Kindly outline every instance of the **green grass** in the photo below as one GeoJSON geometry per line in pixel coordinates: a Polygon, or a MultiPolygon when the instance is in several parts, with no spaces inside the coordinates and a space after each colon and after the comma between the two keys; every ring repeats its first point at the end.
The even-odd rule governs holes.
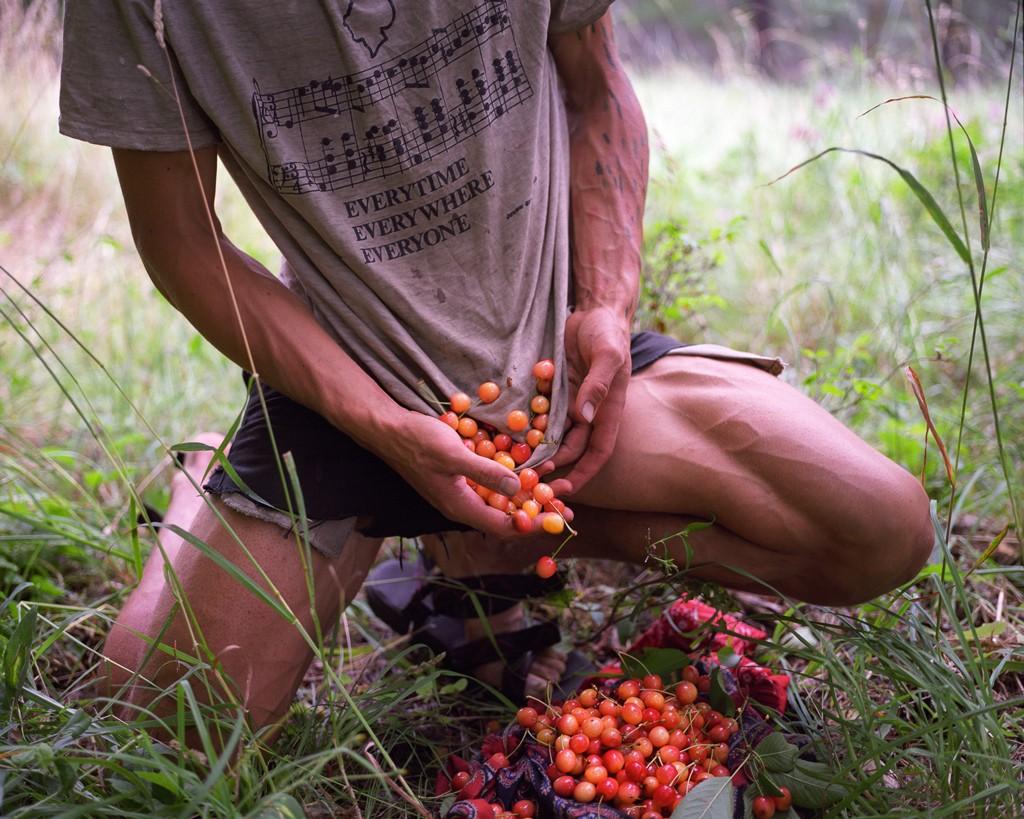
{"type": "MultiPolygon", "coordinates": [[[[763,658],[794,675],[787,725],[814,736],[818,753],[848,786],[848,797],[830,810],[836,816],[1021,816],[1024,758],[1024,579],[1017,536],[1010,534],[993,558],[972,572],[983,550],[1012,516],[980,351],[967,373],[974,307],[969,272],[905,184],[890,169],[864,158],[834,154],[769,187],[768,181],[832,144],[874,151],[913,171],[959,229],[960,219],[942,108],[932,101],[907,101],[857,116],[888,96],[939,92],[927,72],[915,88],[881,86],[853,77],[848,84],[772,87],[743,74],[716,80],[682,68],[636,78],[656,146],[648,211],[648,268],[639,320],[681,336],[778,353],[791,362],[790,378],[896,461],[918,473],[924,462],[925,425],[902,372],[909,363],[920,375],[935,424],[952,452],[957,446],[962,391],[969,384],[951,534],[946,540],[950,490],[933,444],[923,472],[937,511],[937,559],[909,586],[855,610],[833,611],[704,588],[711,597],[771,626],[763,658]]],[[[198,705],[189,683],[172,691],[182,719],[234,737],[240,758],[158,744],[149,739],[145,714],[131,724],[111,717],[111,703],[91,700],[87,684],[109,624],[134,581],[151,537],[133,531],[133,490],[158,506],[166,501],[166,446],[201,428],[226,429],[244,399],[236,371],[155,293],[134,253],[108,151],[57,136],[53,24],[29,12],[16,26],[0,27],[0,100],[0,262],[23,286],[0,277],[0,814],[6,816],[273,816],[304,807],[310,816],[390,817],[437,809],[432,779],[445,753],[473,748],[487,718],[510,716],[496,706],[481,710],[435,662],[386,635],[358,600],[322,641],[280,741],[267,748],[231,712],[198,705]]],[[[1018,494],[1024,477],[1024,360],[1019,324],[1024,228],[1024,134],[1011,126],[1004,152],[982,303],[1003,441],[1018,494]]],[[[613,589],[621,592],[619,634],[625,640],[686,586],[685,578],[610,565],[571,567],[575,604],[561,612],[580,644],[607,646],[613,589]]],[[[952,89],[950,101],[976,144],[991,199],[1006,86],[952,89]]],[[[217,208],[230,238],[272,268],[277,253],[224,175],[217,208]]],[[[954,133],[974,257],[981,258],[967,144],[954,133]]],[[[1021,99],[1014,94],[1008,121],[1021,123],[1021,99]]]]}

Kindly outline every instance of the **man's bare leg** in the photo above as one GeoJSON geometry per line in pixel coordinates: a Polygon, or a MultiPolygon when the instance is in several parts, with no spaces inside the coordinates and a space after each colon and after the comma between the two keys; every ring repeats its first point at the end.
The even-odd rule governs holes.
{"type": "MultiPolygon", "coordinates": [[[[155,548],[147,563],[142,581],[129,597],[109,635],[104,651],[109,692],[115,693],[138,672],[139,678],[126,695],[121,714],[130,718],[134,707],[148,707],[157,691],[171,686],[189,667],[160,651],[150,652],[150,642],[160,635],[160,641],[190,656],[215,661],[221,675],[207,678],[221,696],[244,704],[252,725],[258,728],[278,721],[285,713],[313,655],[313,649],[296,628],[197,549],[166,530],[159,537],[193,617],[184,617],[177,594],[165,575],[165,557],[155,548]],[[207,650],[195,646],[200,633],[207,650]],[[226,692],[220,680],[231,680],[226,692]]],[[[276,599],[283,600],[308,634],[314,635],[313,609],[324,632],[329,631],[343,606],[355,596],[378,551],[380,541],[352,534],[338,558],[330,560],[312,551],[309,556],[315,606],[311,605],[299,544],[279,526],[235,513],[217,500],[202,499],[186,479],[175,482],[165,525],[177,524],[239,568],[276,599]],[[261,578],[252,561],[259,565],[270,581],[261,578]]],[[[210,455],[191,452],[185,466],[198,482],[210,455]]],[[[204,686],[193,678],[193,689],[204,700],[204,686]]],[[[170,700],[156,706],[157,713],[167,713],[170,700]]]]}
{"type": "MultiPolygon", "coordinates": [[[[689,535],[688,547],[676,537],[663,544],[679,565],[694,564],[696,576],[739,588],[766,590],[742,573],[749,573],[785,594],[810,602],[838,605],[867,600],[911,578],[927,559],[934,539],[926,494],[914,477],[868,445],[811,400],[783,382],[751,366],[706,358],[669,355],[632,377],[616,449],[604,469],[571,500],[579,535],[563,554],[643,562],[649,544],[680,531],[695,520],[715,520],[715,526],[689,535]]],[[[470,544],[452,562],[453,572],[482,553],[512,569],[525,567],[558,544],[554,537],[537,537],[530,545],[470,544]]]]}

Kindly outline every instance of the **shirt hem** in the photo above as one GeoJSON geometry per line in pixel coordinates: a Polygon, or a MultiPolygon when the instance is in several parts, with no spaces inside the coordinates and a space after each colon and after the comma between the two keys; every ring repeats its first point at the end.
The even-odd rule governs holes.
{"type": "Polygon", "coordinates": [[[193,149],[205,148],[220,144],[219,133],[205,129],[188,131],[188,140],[180,133],[170,134],[166,133],[119,129],[72,120],[62,115],[59,119],[58,130],[64,136],[94,144],[120,149],[166,152],[188,150],[190,140],[193,149]]]}

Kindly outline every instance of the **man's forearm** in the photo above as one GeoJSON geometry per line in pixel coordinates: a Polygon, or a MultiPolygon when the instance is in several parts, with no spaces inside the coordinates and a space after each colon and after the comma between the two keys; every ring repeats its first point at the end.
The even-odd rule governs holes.
{"type": "Polygon", "coordinates": [[[246,369],[254,368],[265,382],[318,413],[370,449],[378,450],[404,412],[339,346],[317,322],[306,304],[257,263],[221,236],[219,243],[225,265],[212,242],[203,242],[190,253],[144,253],[144,261],[155,283],[201,334],[229,358],[246,369]],[[224,267],[230,277],[237,311],[233,303],[225,276],[224,267]],[[187,264],[188,270],[174,269],[187,264]]]}
{"type": "Polygon", "coordinates": [[[578,308],[609,307],[631,320],[636,304],[642,254],[642,222],[648,175],[648,149],[646,125],[636,96],[615,51],[610,20],[606,19],[569,37],[577,37],[575,79],[567,79],[567,106],[570,120],[571,206],[575,299],[578,308]],[[587,64],[581,71],[578,61],[587,64]]]}

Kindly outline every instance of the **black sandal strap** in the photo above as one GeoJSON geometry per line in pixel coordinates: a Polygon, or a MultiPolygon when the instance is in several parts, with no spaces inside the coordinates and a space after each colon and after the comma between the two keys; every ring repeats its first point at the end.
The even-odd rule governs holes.
{"type": "Polygon", "coordinates": [[[526,599],[542,598],[564,589],[564,581],[559,574],[547,580],[533,574],[492,574],[458,579],[435,579],[430,585],[433,597],[433,609],[435,613],[460,619],[474,619],[479,617],[481,612],[488,617],[500,614],[526,599]]]}
{"type": "Polygon", "coordinates": [[[548,621],[516,631],[493,635],[493,639],[488,636],[448,649],[446,653],[447,664],[458,672],[469,674],[475,668],[481,665],[500,660],[510,665],[527,653],[554,645],[562,638],[556,621],[548,621]]]}

